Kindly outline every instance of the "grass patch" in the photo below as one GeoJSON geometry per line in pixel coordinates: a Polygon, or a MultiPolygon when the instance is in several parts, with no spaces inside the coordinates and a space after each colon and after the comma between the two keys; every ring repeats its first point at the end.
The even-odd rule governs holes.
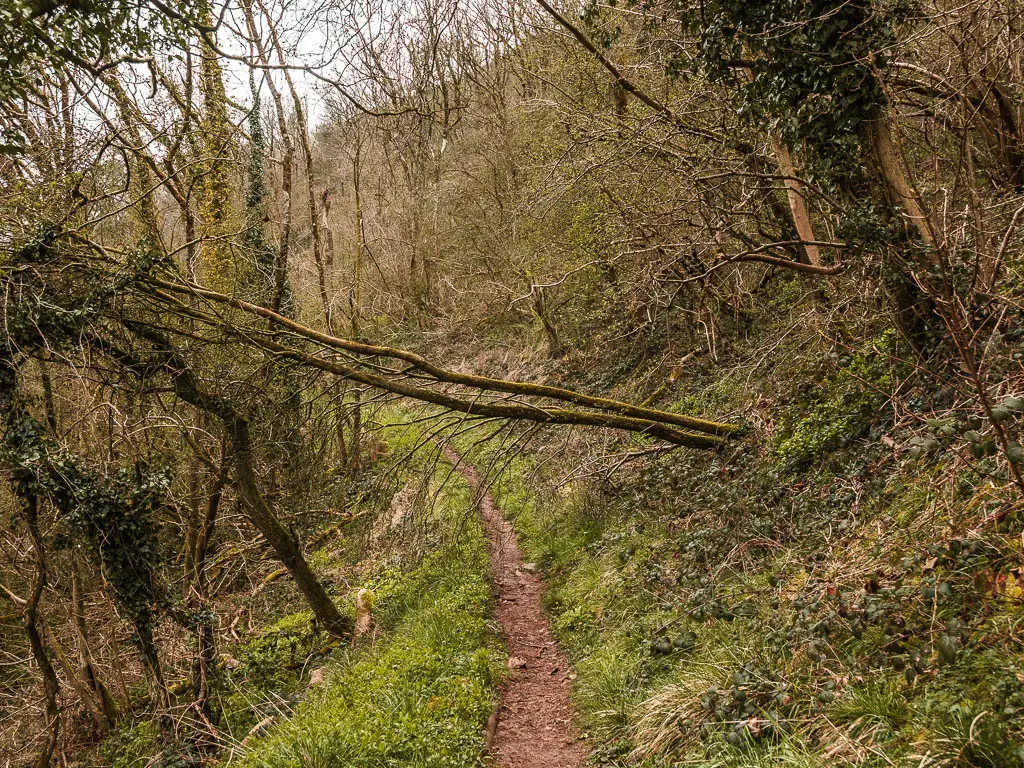
{"type": "Polygon", "coordinates": [[[260,737],[235,764],[245,768],[317,768],[321,766],[440,768],[458,768],[481,765],[484,725],[493,707],[503,658],[487,622],[491,600],[485,539],[477,518],[465,515],[470,506],[470,492],[461,476],[449,474],[450,468],[425,455],[415,462],[431,474],[431,509],[420,511],[417,525],[431,529],[425,549],[408,568],[408,554],[378,566],[364,584],[374,592],[374,616],[383,633],[373,641],[335,653],[326,666],[326,682],[312,691],[288,718],[260,737]]]}
{"type": "Polygon", "coordinates": [[[315,768],[319,766],[402,766],[434,768],[480,765],[483,726],[493,706],[500,656],[494,648],[486,623],[490,587],[484,578],[479,548],[461,547],[433,552],[412,572],[385,585],[383,600],[402,605],[403,614],[387,637],[370,648],[343,653],[328,665],[328,683],[298,707],[294,715],[260,740],[238,764],[254,768],[315,768]]]}

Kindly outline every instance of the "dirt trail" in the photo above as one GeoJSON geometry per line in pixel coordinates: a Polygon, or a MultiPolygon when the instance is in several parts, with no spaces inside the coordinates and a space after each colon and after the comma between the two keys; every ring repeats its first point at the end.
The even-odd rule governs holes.
{"type": "Polygon", "coordinates": [[[510,658],[510,674],[502,688],[500,706],[488,726],[489,752],[501,768],[576,768],[582,765],[587,752],[572,726],[567,662],[555,643],[541,605],[544,586],[539,576],[525,569],[512,525],[501,516],[490,493],[481,489],[480,479],[472,467],[465,464],[451,446],[443,445],[444,456],[461,472],[480,499],[480,512],[488,541],[492,577],[497,590],[496,620],[501,628],[510,658]]]}

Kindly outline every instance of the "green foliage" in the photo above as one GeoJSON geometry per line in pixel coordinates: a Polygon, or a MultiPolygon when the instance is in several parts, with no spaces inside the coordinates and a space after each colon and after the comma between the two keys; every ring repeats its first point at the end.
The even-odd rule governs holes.
{"type": "MultiPolygon", "coordinates": [[[[271,307],[275,291],[275,275],[279,250],[268,242],[263,231],[263,223],[267,216],[265,199],[266,195],[265,159],[266,149],[262,120],[260,91],[252,78],[251,85],[253,102],[249,116],[249,128],[250,148],[248,172],[248,184],[245,200],[246,226],[244,236],[244,243],[255,268],[245,276],[251,284],[249,290],[255,303],[271,307]]],[[[291,312],[290,298],[282,297],[282,306],[287,314],[291,312]]]]}
{"type": "Polygon", "coordinates": [[[608,211],[597,196],[597,190],[585,189],[586,194],[568,206],[558,221],[565,221],[562,241],[572,259],[606,259],[614,255],[611,245],[611,239],[615,230],[608,211]]]}
{"type": "Polygon", "coordinates": [[[311,612],[307,610],[283,617],[251,638],[230,650],[233,660],[224,666],[224,673],[217,683],[222,690],[223,730],[240,740],[266,718],[286,714],[302,697],[303,687],[302,674],[312,666],[325,663],[324,650],[331,647],[327,633],[314,631],[311,612]]]}
{"type": "Polygon", "coordinates": [[[1024,764],[1024,749],[1019,740],[1008,739],[1004,723],[1000,723],[1000,718],[988,711],[965,704],[955,704],[950,709],[946,717],[941,720],[934,735],[943,749],[940,758],[949,766],[976,768],[1018,768],[1024,764]]]}
{"type": "Polygon", "coordinates": [[[878,338],[870,341],[862,351],[839,357],[838,370],[802,395],[784,415],[774,437],[774,450],[786,471],[796,471],[820,460],[829,452],[848,443],[865,432],[887,400],[886,393],[892,389],[894,380],[890,355],[896,353],[896,337],[894,332],[886,331],[878,338]]]}
{"type": "Polygon", "coordinates": [[[123,723],[103,742],[99,750],[99,757],[103,765],[113,768],[139,768],[149,765],[154,755],[159,752],[160,742],[159,726],[152,720],[136,720],[123,723]]]}
{"type": "Polygon", "coordinates": [[[137,640],[147,649],[152,645],[154,610],[161,596],[157,594],[155,573],[159,557],[154,514],[165,502],[169,479],[165,473],[123,469],[112,475],[102,475],[83,466],[81,461],[52,440],[44,428],[29,412],[15,390],[15,372],[7,367],[6,386],[0,385],[0,400],[4,405],[2,444],[0,448],[0,461],[11,470],[12,490],[21,500],[46,499],[52,503],[73,535],[85,537],[98,556],[104,577],[119,608],[134,626],[137,640]]]}
{"type": "MultiPolygon", "coordinates": [[[[839,2],[832,0],[776,0],[752,4],[741,0],[717,0],[695,7],[685,3],[678,6],[681,19],[699,38],[700,48],[697,60],[712,80],[744,84],[738,88],[740,113],[754,125],[772,124],[790,144],[808,147],[825,170],[843,177],[859,174],[863,123],[875,116],[886,100],[873,71],[886,69],[896,29],[917,10],[914,0],[839,2]],[[736,75],[736,64],[741,61],[754,74],[749,84],[736,75]]],[[[676,59],[669,68],[677,70],[688,64],[676,59]]]]}
{"type": "Polygon", "coordinates": [[[262,633],[258,637],[240,646],[237,650],[236,657],[240,664],[238,668],[232,671],[232,676],[243,682],[247,692],[266,692],[285,693],[292,692],[299,686],[299,673],[318,640],[322,644],[327,638],[323,633],[312,633],[311,612],[305,611],[286,617],[262,633]]]}
{"type": "MultiPolygon", "coordinates": [[[[740,408],[755,391],[770,400],[771,443],[738,447],[726,457],[667,456],[595,481],[549,490],[560,474],[550,460],[506,459],[495,487],[500,504],[515,524],[528,557],[542,564],[548,583],[546,602],[556,634],[577,672],[573,696],[599,765],[699,765],[916,765],[926,753],[940,766],[1018,766],[1024,715],[1017,646],[1023,591],[1010,569],[1020,546],[1001,535],[955,534],[979,524],[978,482],[955,477],[958,455],[944,449],[901,463],[877,445],[879,425],[893,420],[887,404],[909,373],[899,365],[900,343],[892,330],[875,331],[859,348],[822,355],[783,320],[770,341],[755,335],[727,361],[690,376],[690,391],[672,406],[683,410],[740,408]],[[945,491],[963,486],[959,503],[945,491]],[[742,355],[758,360],[753,369],[742,355]]],[[[924,420],[927,439],[962,448],[964,418],[924,420]]],[[[1009,396],[998,402],[1004,424],[1011,424],[1023,403],[1009,396]]],[[[911,408],[921,409],[930,396],[925,386],[901,392],[911,408]]],[[[493,448],[477,451],[480,463],[494,458],[493,448]]]]}

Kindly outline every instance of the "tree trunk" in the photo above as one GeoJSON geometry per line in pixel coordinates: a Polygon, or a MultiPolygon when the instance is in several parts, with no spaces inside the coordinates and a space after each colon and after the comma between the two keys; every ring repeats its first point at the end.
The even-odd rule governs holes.
{"type": "MultiPolygon", "coordinates": [[[[262,45],[257,45],[257,51],[260,61],[268,75],[265,80],[272,97],[279,130],[284,148],[281,159],[281,228],[277,255],[274,272],[274,284],[271,307],[275,312],[290,313],[290,308],[285,306],[288,266],[291,236],[294,151],[294,143],[288,127],[281,95],[270,75],[270,66],[268,57],[262,45]]],[[[250,37],[254,42],[260,39],[252,12],[251,0],[244,0],[242,7],[250,37]]]]}
{"type": "Polygon", "coordinates": [[[40,632],[38,622],[38,610],[47,580],[46,558],[38,523],[38,498],[31,491],[24,499],[24,513],[35,558],[35,576],[30,593],[23,610],[24,625],[34,660],[39,667],[44,689],[44,706],[46,721],[45,740],[33,764],[37,768],[48,768],[56,748],[60,730],[60,714],[57,702],[59,683],[40,632]]]}
{"type": "Polygon", "coordinates": [[[936,298],[945,292],[945,285],[936,286],[920,285],[912,272],[915,267],[922,269],[938,265],[940,261],[937,238],[932,223],[908,177],[903,160],[894,142],[888,116],[880,111],[878,115],[866,123],[866,136],[892,207],[912,228],[925,248],[923,255],[907,257],[891,248],[883,255],[887,291],[895,311],[897,327],[919,356],[925,357],[936,338],[936,331],[942,327],[943,321],[936,305],[936,298]]]}
{"type": "Polygon", "coordinates": [[[814,266],[822,266],[819,248],[813,244],[816,240],[806,200],[806,190],[799,178],[789,149],[776,132],[771,132],[770,137],[772,148],[784,179],[792,220],[799,238],[803,242],[800,247],[808,263],[814,266]]]}
{"type": "MultiPolygon", "coordinates": [[[[362,259],[365,240],[361,188],[361,150],[362,138],[357,136],[352,163],[352,176],[355,211],[355,241],[353,285],[351,295],[350,317],[352,338],[358,339],[361,331],[361,307],[362,259]]],[[[354,402],[351,421],[352,427],[351,439],[349,447],[349,469],[354,472],[359,469],[361,462],[361,431],[362,427],[361,392],[358,387],[353,389],[354,402]]]]}
{"type": "Polygon", "coordinates": [[[101,737],[109,731],[111,724],[104,711],[104,703],[91,685],[87,675],[87,670],[80,668],[76,670],[61,647],[59,642],[50,629],[44,625],[45,633],[51,650],[83,706],[87,709],[93,721],[95,736],[101,737]]]}
{"type": "Polygon", "coordinates": [[[216,672],[217,649],[212,613],[209,609],[209,599],[205,568],[209,543],[215,527],[223,492],[228,476],[228,459],[222,452],[221,463],[208,498],[204,517],[197,529],[191,557],[192,564],[190,601],[194,608],[202,610],[202,614],[195,629],[197,646],[193,664],[193,690],[195,705],[201,716],[211,728],[219,724],[220,714],[210,704],[211,678],[216,672]]]}
{"type": "Polygon", "coordinates": [[[937,240],[930,220],[920,202],[919,197],[908,180],[901,158],[893,141],[888,119],[883,113],[867,123],[868,139],[874,155],[877,166],[893,204],[899,208],[917,233],[920,239],[932,253],[929,261],[935,262],[935,251],[937,240]]]}
{"type": "MultiPolygon", "coordinates": [[[[790,213],[790,219],[801,242],[800,252],[808,264],[819,267],[822,263],[818,246],[813,244],[816,240],[812,222],[806,200],[806,189],[799,176],[789,148],[783,141],[778,131],[769,131],[770,142],[786,190],[790,213]]],[[[748,83],[754,83],[755,77],[752,69],[745,66],[744,71],[748,83]]]]}
{"type": "MultiPolygon", "coordinates": [[[[235,481],[240,495],[246,506],[248,518],[264,537],[296,583],[322,627],[333,634],[346,636],[352,632],[352,621],[342,615],[312,571],[295,539],[279,521],[260,490],[253,464],[249,424],[229,401],[203,390],[193,370],[162,334],[147,326],[130,323],[128,328],[154,346],[154,351],[163,356],[162,365],[168,374],[177,396],[200,410],[218,418],[224,424],[234,459],[235,481]]],[[[151,365],[112,347],[107,350],[132,370],[144,372],[151,369],[151,365]]]]}
{"type": "Polygon", "coordinates": [[[85,680],[100,702],[107,727],[111,727],[117,722],[117,706],[107,687],[99,675],[88,639],[81,571],[77,556],[73,552],[71,559],[73,618],[81,677],[85,680]]]}
{"type": "Polygon", "coordinates": [[[564,349],[560,340],[557,329],[552,320],[548,309],[545,290],[543,287],[531,284],[532,306],[534,312],[541,322],[544,330],[548,345],[548,355],[553,359],[559,359],[564,353],[564,349]]]}
{"type": "Polygon", "coordinates": [[[239,492],[247,507],[249,518],[272,547],[280,560],[296,583],[322,627],[332,634],[346,636],[352,632],[352,622],[341,614],[309,566],[295,539],[279,521],[259,490],[252,462],[248,422],[237,416],[230,428],[234,458],[236,482],[239,492]]]}
{"type": "MultiPolygon", "coordinates": [[[[333,333],[333,318],[328,294],[319,219],[315,193],[316,184],[312,150],[309,138],[308,126],[301,99],[293,81],[290,70],[286,65],[287,60],[274,24],[268,24],[270,40],[276,52],[284,79],[292,98],[292,104],[297,126],[299,145],[303,152],[309,221],[313,255],[317,276],[317,284],[326,328],[333,333]]],[[[269,19],[271,18],[262,0],[256,0],[262,13],[269,19]]]]}

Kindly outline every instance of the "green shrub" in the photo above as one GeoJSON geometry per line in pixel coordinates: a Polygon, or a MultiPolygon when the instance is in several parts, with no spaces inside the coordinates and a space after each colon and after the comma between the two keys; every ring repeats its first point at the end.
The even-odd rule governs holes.
{"type": "Polygon", "coordinates": [[[113,768],[140,768],[148,765],[160,749],[159,740],[159,729],[157,723],[151,720],[140,720],[122,724],[104,740],[99,750],[99,756],[103,764],[113,768]]]}

